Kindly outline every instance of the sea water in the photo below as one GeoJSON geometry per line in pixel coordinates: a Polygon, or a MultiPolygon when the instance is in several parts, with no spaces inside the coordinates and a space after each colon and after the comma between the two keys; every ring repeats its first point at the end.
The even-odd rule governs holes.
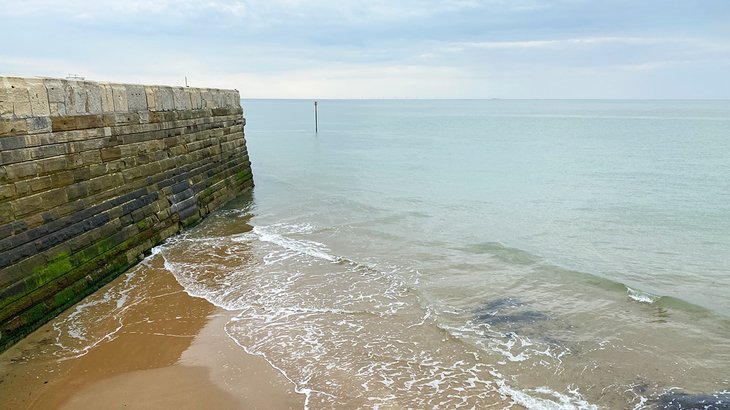
{"type": "MultiPolygon", "coordinates": [[[[224,330],[247,353],[262,356],[305,396],[307,408],[476,408],[520,406],[544,409],[649,408],[704,401],[720,408],[727,405],[730,387],[730,101],[521,101],[503,100],[421,101],[319,100],[317,133],[312,100],[244,100],[246,137],[257,187],[190,231],[155,249],[154,254],[190,293],[237,314],[224,330]]],[[[77,332],[80,351],[91,342],[77,314],[55,326],[60,333],[77,332]]],[[[111,310],[128,293],[138,272],[134,271],[107,294],[111,310]]]]}

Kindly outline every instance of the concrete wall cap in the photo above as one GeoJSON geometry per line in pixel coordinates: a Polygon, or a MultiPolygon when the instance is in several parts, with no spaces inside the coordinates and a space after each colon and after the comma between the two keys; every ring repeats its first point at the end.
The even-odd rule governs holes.
{"type": "Polygon", "coordinates": [[[0,118],[6,119],[36,117],[57,117],[71,115],[92,115],[118,113],[153,111],[164,111],[240,107],[240,95],[237,90],[227,89],[153,85],[129,84],[80,80],[71,80],[47,77],[36,77],[30,78],[6,76],[0,76],[0,118]]]}

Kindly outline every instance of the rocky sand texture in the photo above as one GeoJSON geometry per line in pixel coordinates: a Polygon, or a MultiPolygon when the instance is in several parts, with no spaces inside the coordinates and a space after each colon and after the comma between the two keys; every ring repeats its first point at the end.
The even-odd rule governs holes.
{"type": "Polygon", "coordinates": [[[137,272],[140,276],[129,278],[123,275],[92,296],[93,307],[104,309],[98,322],[89,321],[101,329],[84,329],[88,343],[78,356],[69,355],[68,346],[78,344],[79,340],[53,326],[67,322],[75,309],[67,311],[0,355],[0,395],[3,399],[3,408],[11,409],[82,408],[124,408],[147,409],[167,408],[188,409],[211,408],[229,409],[248,408],[303,408],[304,396],[295,393],[293,385],[261,358],[248,355],[225,334],[224,326],[230,319],[230,313],[216,307],[202,299],[189,296],[162,265],[162,260],[158,258],[137,272]],[[131,292],[123,307],[116,310],[117,299],[103,307],[110,289],[125,288],[124,280],[131,281],[139,280],[140,285],[131,292]],[[116,332],[103,338],[107,324],[116,332]]]}

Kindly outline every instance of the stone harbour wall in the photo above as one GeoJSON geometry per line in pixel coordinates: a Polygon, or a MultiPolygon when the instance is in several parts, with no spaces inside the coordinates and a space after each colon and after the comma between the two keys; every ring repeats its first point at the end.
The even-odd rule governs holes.
{"type": "Polygon", "coordinates": [[[117,84],[37,78],[0,77],[0,352],[4,349],[141,260],[152,247],[184,228],[194,224],[217,207],[254,185],[243,131],[245,124],[238,91],[227,90],[117,84]]]}

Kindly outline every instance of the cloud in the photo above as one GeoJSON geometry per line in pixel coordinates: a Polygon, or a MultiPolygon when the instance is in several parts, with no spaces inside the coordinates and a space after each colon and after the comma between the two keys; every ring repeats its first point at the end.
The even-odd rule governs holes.
{"type": "Polygon", "coordinates": [[[340,16],[350,20],[389,20],[412,16],[431,15],[476,8],[484,7],[484,2],[464,0],[404,0],[397,2],[382,0],[352,0],[348,1],[332,0],[154,0],[98,0],[91,2],[84,0],[4,0],[5,15],[25,15],[37,13],[55,13],[101,17],[121,14],[126,15],[150,13],[157,14],[191,14],[203,12],[213,12],[229,14],[236,16],[270,16],[275,14],[280,19],[312,18],[319,14],[340,16]]]}
{"type": "Polygon", "coordinates": [[[730,9],[725,0],[700,0],[700,6],[661,1],[517,0],[141,0],[4,0],[0,13],[0,35],[13,40],[5,42],[0,59],[0,73],[63,76],[73,71],[97,80],[179,84],[187,74],[194,85],[239,88],[250,97],[328,97],[547,97],[574,96],[594,92],[596,97],[640,93],[646,75],[667,73],[665,90],[677,90],[679,98],[727,88],[714,86],[726,80],[718,69],[730,59],[730,9]],[[676,82],[683,74],[696,87],[679,87],[676,82]]]}
{"type": "Polygon", "coordinates": [[[209,10],[228,12],[241,13],[245,10],[247,2],[237,1],[213,0],[158,0],[154,1],[144,0],[97,0],[92,2],[81,0],[67,0],[63,1],[45,0],[4,0],[5,13],[10,15],[49,14],[82,15],[90,17],[103,17],[113,15],[127,15],[149,13],[179,13],[209,10]]]}
{"type": "Polygon", "coordinates": [[[658,38],[646,37],[586,37],[584,38],[550,39],[530,40],[504,41],[462,42],[447,44],[443,49],[447,51],[463,51],[469,49],[485,49],[504,50],[515,49],[519,50],[524,49],[535,49],[558,48],[592,46],[616,45],[631,46],[639,46],[658,45],[672,43],[688,43],[685,39],[658,38]]]}

